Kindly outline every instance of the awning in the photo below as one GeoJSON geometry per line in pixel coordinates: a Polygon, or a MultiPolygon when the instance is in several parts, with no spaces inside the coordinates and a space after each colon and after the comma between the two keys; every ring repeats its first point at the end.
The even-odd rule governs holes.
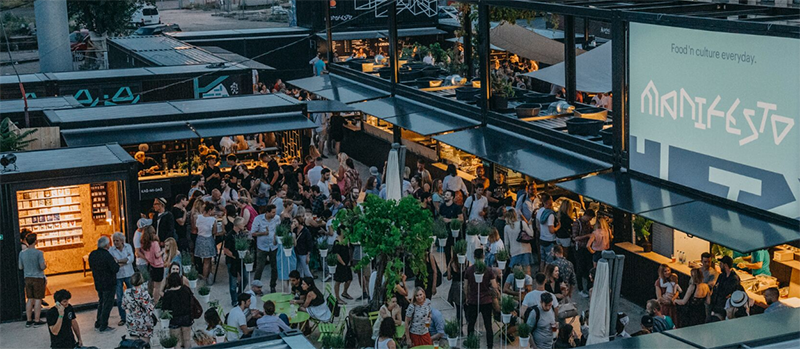
{"type": "MultiPolygon", "coordinates": [[[[664,334],[701,348],[710,348],[755,347],[772,341],[792,338],[796,339],[800,335],[798,327],[800,320],[800,309],[787,309],[780,312],[739,318],[696,326],[685,327],[664,332],[664,334]]],[[[641,337],[651,337],[647,335],[641,337]]]]}
{"type": "Polygon", "coordinates": [[[198,135],[205,138],[212,137],[255,134],[258,133],[315,128],[317,126],[300,113],[283,113],[279,114],[272,114],[236,117],[229,117],[222,119],[205,119],[190,121],[188,123],[198,135]]]}
{"type": "Polygon", "coordinates": [[[310,100],[306,102],[307,106],[307,113],[323,113],[346,112],[351,112],[356,110],[352,107],[339,101],[331,100],[310,100]]]}
{"type": "Polygon", "coordinates": [[[110,143],[118,143],[122,145],[131,145],[135,144],[199,138],[199,136],[188,127],[185,122],[179,121],[177,122],[166,122],[154,124],[142,124],[76,129],[62,130],[61,134],[65,141],[68,147],[73,147],[93,145],[98,145],[110,143]]]}
{"type": "Polygon", "coordinates": [[[334,75],[326,74],[325,75],[288,81],[289,84],[323,97],[327,99],[347,103],[362,101],[384,97],[388,97],[389,93],[378,89],[372,88],[360,83],[334,75]]]}
{"type": "Polygon", "coordinates": [[[609,169],[612,165],[578,154],[574,153],[525,137],[517,135],[494,126],[488,126],[433,137],[440,141],[479,157],[545,182],[551,182],[566,178],[585,175],[609,169]]]}
{"type": "Polygon", "coordinates": [[[479,122],[460,116],[456,114],[433,108],[402,97],[392,97],[388,98],[353,104],[351,106],[356,109],[400,127],[425,136],[477,126],[479,122]]]}
{"type": "MultiPolygon", "coordinates": [[[[379,31],[359,31],[337,32],[332,32],[332,40],[336,41],[345,40],[372,39],[383,38],[389,38],[388,30],[381,30],[379,31]]],[[[446,34],[445,31],[432,27],[425,27],[419,28],[398,29],[398,37],[411,37],[446,34]]],[[[324,32],[316,34],[323,40],[327,40],[327,34],[324,32]]]]}
{"type": "MultiPolygon", "coordinates": [[[[576,58],[576,88],[578,91],[604,93],[612,90],[611,78],[612,56],[612,45],[610,41],[602,45],[577,57],[576,58]]],[[[565,86],[565,66],[563,62],[558,64],[532,72],[524,74],[525,75],[560,86],[565,86]]]]}
{"type": "MultiPolygon", "coordinates": [[[[490,40],[491,44],[501,47],[508,51],[532,60],[550,65],[556,64],[564,61],[564,55],[565,49],[563,43],[547,38],[521,26],[508,23],[503,23],[490,30],[490,40]]],[[[576,48],[576,54],[580,55],[586,51],[576,48]]]]}
{"type": "Polygon", "coordinates": [[[699,198],[690,197],[689,194],[639,178],[635,174],[625,173],[608,173],[561,183],[557,186],[607,204],[627,212],[633,213],[694,236],[743,252],[748,252],[773,246],[800,239],[800,222],[794,225],[771,222],[755,214],[746,212],[733,207],[728,207],[699,198]]]}
{"type": "Polygon", "coordinates": [[[654,349],[658,348],[681,349],[697,349],[697,347],[688,344],[661,333],[653,333],[651,334],[627,338],[618,338],[612,341],[591,345],[587,345],[586,348],[597,349],[615,348],[620,349],[630,349],[649,348],[654,349]]]}

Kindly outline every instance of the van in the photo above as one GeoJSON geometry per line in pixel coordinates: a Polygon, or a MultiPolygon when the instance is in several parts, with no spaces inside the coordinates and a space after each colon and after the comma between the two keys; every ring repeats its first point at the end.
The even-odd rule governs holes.
{"type": "Polygon", "coordinates": [[[155,6],[149,5],[140,5],[137,9],[133,14],[131,18],[131,23],[136,26],[143,26],[157,24],[161,23],[159,14],[158,10],[155,6]]]}

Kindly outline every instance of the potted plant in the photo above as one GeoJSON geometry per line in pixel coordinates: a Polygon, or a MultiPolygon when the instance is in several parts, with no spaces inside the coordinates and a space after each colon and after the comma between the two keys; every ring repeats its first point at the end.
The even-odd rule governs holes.
{"type": "Polygon", "coordinates": [[[524,286],[526,276],[524,272],[521,267],[517,266],[513,269],[513,270],[516,286],[518,290],[521,290],[524,286]]]}
{"type": "Polygon", "coordinates": [[[278,241],[279,239],[279,243],[282,242],[281,238],[285,236],[291,234],[291,228],[289,225],[285,224],[281,224],[276,227],[276,237],[278,241]]]}
{"type": "Polygon", "coordinates": [[[459,240],[454,243],[454,253],[456,253],[458,259],[458,263],[460,264],[464,264],[465,263],[466,255],[467,244],[465,240],[459,240]]]}
{"type": "Polygon", "coordinates": [[[158,302],[157,301],[154,307],[155,309],[155,313],[156,317],[160,318],[162,310],[162,301],[160,298],[158,302]]]}
{"type": "Polygon", "coordinates": [[[454,348],[457,347],[458,341],[460,334],[460,327],[458,322],[454,320],[446,320],[444,329],[447,336],[448,343],[450,348],[454,348]]]}
{"type": "Polygon", "coordinates": [[[192,266],[192,260],[193,258],[191,254],[187,253],[182,253],[181,256],[181,263],[184,274],[185,273],[189,272],[192,266]]]}
{"type": "Polygon", "coordinates": [[[517,304],[516,300],[512,297],[507,295],[504,295],[501,300],[501,305],[500,303],[502,322],[505,324],[511,323],[510,322],[512,314],[517,308],[517,304]]]}
{"type": "Polygon", "coordinates": [[[481,223],[471,221],[467,224],[466,231],[466,235],[469,236],[479,236],[481,232],[481,223]]]}
{"type": "Polygon", "coordinates": [[[329,245],[327,239],[323,239],[320,241],[318,241],[317,246],[319,250],[321,258],[326,258],[326,257],[328,253],[329,245]]]}
{"type": "Polygon", "coordinates": [[[198,290],[199,297],[202,303],[208,303],[210,294],[210,289],[209,287],[204,285],[205,286],[200,287],[198,290]]]}
{"type": "Polygon", "coordinates": [[[641,216],[637,216],[633,221],[633,228],[636,235],[636,238],[639,244],[643,248],[643,252],[652,252],[652,245],[649,241],[649,237],[651,232],[653,221],[647,219],[641,216]]]}
{"type": "Polygon", "coordinates": [[[290,234],[286,234],[281,237],[281,241],[283,246],[283,250],[286,257],[290,257],[291,256],[294,245],[294,237],[290,234]]]}
{"type": "Polygon", "coordinates": [[[248,252],[243,259],[244,264],[246,272],[252,272],[253,270],[254,259],[253,254],[248,252]]]}
{"type": "Polygon", "coordinates": [[[171,311],[167,310],[162,310],[160,315],[159,316],[161,324],[162,329],[166,329],[165,330],[169,328],[169,323],[172,318],[172,316],[171,311]]]}
{"type": "Polygon", "coordinates": [[[478,259],[475,263],[475,271],[474,275],[476,284],[477,283],[482,283],[483,277],[485,272],[487,268],[486,264],[482,261],[478,259]]]}
{"type": "Polygon", "coordinates": [[[345,343],[344,339],[341,335],[335,334],[333,335],[329,335],[322,338],[321,345],[323,349],[345,349],[345,343]]]}
{"type": "MultiPolygon", "coordinates": [[[[480,337],[479,337],[474,333],[468,336],[467,336],[463,343],[463,347],[466,349],[480,349],[480,337]]],[[[488,340],[492,340],[491,338],[488,340]]]]}
{"type": "Polygon", "coordinates": [[[215,340],[216,344],[219,344],[225,342],[226,336],[226,331],[221,327],[217,327],[214,331],[215,340]]]}
{"type": "Polygon", "coordinates": [[[198,271],[196,269],[192,268],[186,275],[187,279],[188,279],[190,288],[194,289],[195,287],[196,289],[197,282],[199,275],[198,271]]]}
{"type": "Polygon", "coordinates": [[[507,262],[510,258],[510,254],[508,250],[504,248],[504,249],[499,250],[495,256],[498,266],[501,270],[504,270],[507,262]]]}
{"type": "Polygon", "coordinates": [[[518,324],[517,328],[517,332],[519,337],[519,344],[521,348],[529,348],[529,338],[531,331],[531,327],[525,322],[523,321],[518,324]]]}
{"type": "Polygon", "coordinates": [[[436,219],[432,226],[432,230],[435,237],[438,238],[439,245],[443,247],[446,245],[448,234],[447,224],[440,218],[436,219]]]}
{"type": "Polygon", "coordinates": [[[336,254],[329,254],[326,258],[326,262],[328,266],[329,273],[332,275],[335,273],[337,265],[338,265],[338,255],[336,254]]]}
{"type": "Polygon", "coordinates": [[[450,226],[451,232],[453,237],[456,238],[458,237],[463,224],[463,221],[462,221],[458,219],[452,219],[450,222],[450,226]]]}
{"type": "Polygon", "coordinates": [[[168,335],[162,336],[160,338],[160,343],[164,349],[173,349],[178,343],[178,338],[170,334],[166,334],[168,335]]]}
{"type": "Polygon", "coordinates": [[[489,104],[490,109],[495,110],[503,110],[508,108],[508,100],[514,97],[514,92],[512,84],[509,80],[498,76],[493,73],[491,77],[491,81],[492,95],[489,104]]]}
{"type": "Polygon", "coordinates": [[[481,244],[486,245],[488,242],[488,238],[491,231],[491,229],[486,225],[481,224],[481,228],[479,231],[479,236],[481,243],[481,244]]]}
{"type": "Polygon", "coordinates": [[[242,237],[240,238],[236,238],[235,241],[235,247],[237,251],[239,258],[244,258],[248,250],[250,245],[250,241],[246,238],[242,237]]]}

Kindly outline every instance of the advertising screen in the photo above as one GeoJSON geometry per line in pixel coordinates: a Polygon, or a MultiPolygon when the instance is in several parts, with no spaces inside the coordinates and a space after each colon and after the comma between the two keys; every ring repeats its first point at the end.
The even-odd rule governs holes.
{"type": "Polygon", "coordinates": [[[716,32],[634,23],[630,24],[630,166],[632,170],[686,186],[700,191],[793,218],[800,218],[800,39],[716,32]]]}

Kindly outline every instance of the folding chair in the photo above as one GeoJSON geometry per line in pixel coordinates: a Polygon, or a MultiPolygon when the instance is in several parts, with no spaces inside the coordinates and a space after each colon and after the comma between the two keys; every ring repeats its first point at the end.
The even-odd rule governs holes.
{"type": "Polygon", "coordinates": [[[368,314],[368,318],[370,322],[371,325],[373,325],[380,315],[380,312],[378,311],[374,311],[376,312],[369,312],[368,314]]]}
{"type": "Polygon", "coordinates": [[[329,295],[326,302],[331,310],[332,316],[330,322],[316,322],[316,326],[320,332],[319,340],[321,341],[328,336],[341,335],[344,329],[344,319],[347,317],[346,306],[342,305],[339,305],[337,301],[333,295],[329,295]],[[336,319],[337,307],[339,313],[338,320],[336,319]]]}

